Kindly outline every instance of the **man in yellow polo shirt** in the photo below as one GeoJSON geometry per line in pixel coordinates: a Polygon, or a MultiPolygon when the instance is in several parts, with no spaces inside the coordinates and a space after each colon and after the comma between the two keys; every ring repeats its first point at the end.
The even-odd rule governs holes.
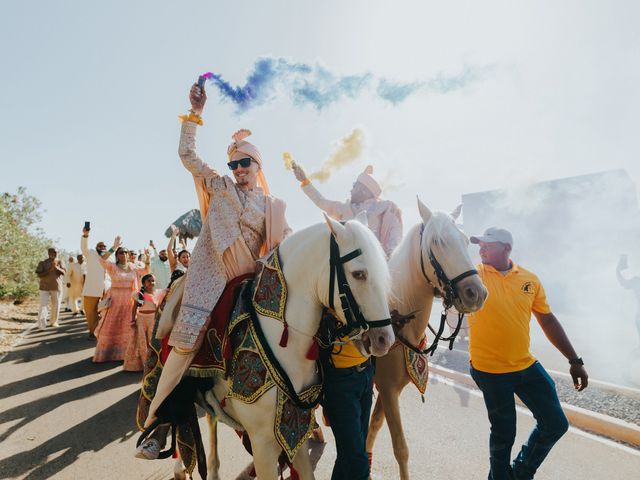
{"type": "Polygon", "coordinates": [[[481,263],[477,268],[480,276],[489,293],[483,308],[469,318],[470,335],[469,346],[472,377],[482,392],[491,425],[490,442],[490,465],[489,480],[533,479],[536,471],[553,446],[568,429],[568,421],[561,407],[553,381],[546,371],[530,352],[530,321],[532,312],[548,339],[568,360],[575,388],[580,391],[587,387],[588,377],[583,365],[560,324],[547,303],[543,287],[537,276],[510,260],[514,239],[509,231],[490,227],[482,236],[471,236],[471,242],[480,246],[481,263]],[[516,434],[516,414],[514,394],[531,410],[537,423],[515,460],[511,463],[511,452],[516,434]]]}

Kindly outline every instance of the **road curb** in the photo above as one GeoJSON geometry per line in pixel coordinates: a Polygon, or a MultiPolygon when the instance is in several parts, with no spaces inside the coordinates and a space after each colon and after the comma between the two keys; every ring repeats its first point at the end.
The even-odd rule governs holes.
{"type": "MultiPolygon", "coordinates": [[[[594,412],[562,402],[561,403],[562,407],[569,421],[572,426],[598,434],[614,440],[623,442],[640,448],[640,427],[634,424],[606,415],[594,412]]],[[[429,364],[429,372],[445,377],[469,387],[477,390],[477,386],[470,375],[436,365],[429,364]]],[[[517,396],[516,401],[519,405],[524,406],[517,396]]]]}

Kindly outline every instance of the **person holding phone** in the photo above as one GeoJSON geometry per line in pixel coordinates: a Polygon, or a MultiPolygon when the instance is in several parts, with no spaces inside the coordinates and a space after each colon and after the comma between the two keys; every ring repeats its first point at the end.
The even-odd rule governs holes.
{"type": "Polygon", "coordinates": [[[98,304],[104,293],[105,289],[105,270],[101,264],[99,259],[104,255],[107,249],[106,245],[102,240],[96,243],[95,249],[90,249],[88,244],[90,232],[90,222],[85,222],[82,232],[80,244],[82,254],[86,264],[84,283],[82,290],[82,302],[84,311],[86,316],[87,326],[89,331],[88,336],[89,339],[95,339],[94,332],[99,320],[98,304]]]}

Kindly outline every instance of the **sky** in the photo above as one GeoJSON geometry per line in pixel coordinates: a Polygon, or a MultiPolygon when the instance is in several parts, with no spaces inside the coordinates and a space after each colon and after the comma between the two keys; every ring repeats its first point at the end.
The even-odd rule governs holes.
{"type": "Polygon", "coordinates": [[[260,148],[272,192],[286,201],[288,222],[296,229],[322,220],[322,216],[300,190],[292,174],[284,169],[281,153],[288,151],[309,170],[317,169],[331,153],[337,141],[357,128],[364,130],[365,148],[361,159],[316,186],[327,198],[346,199],[354,178],[371,162],[377,177],[393,179],[383,195],[401,206],[407,226],[417,222],[416,194],[433,209],[453,210],[462,194],[623,167],[636,183],[640,178],[638,120],[640,109],[640,31],[637,27],[640,5],[632,1],[513,2],[509,1],[250,1],[111,1],[107,2],[25,0],[0,3],[0,132],[0,191],[14,192],[21,185],[42,201],[45,212],[41,227],[66,250],[78,250],[82,224],[91,220],[93,239],[108,242],[122,234],[126,247],[140,249],[151,239],[165,245],[164,231],[175,218],[197,205],[192,179],[177,157],[178,115],[188,110],[188,89],[202,72],[220,73],[231,85],[244,85],[258,58],[274,58],[319,69],[337,78],[350,75],[370,79],[370,86],[321,108],[293,99],[283,84],[262,103],[242,112],[211,87],[198,138],[198,153],[215,168],[224,171],[230,134],[241,127],[253,130],[250,140],[260,148]],[[378,95],[375,82],[433,85],[434,79],[467,78],[460,88],[421,88],[394,104],[378,95]]]}

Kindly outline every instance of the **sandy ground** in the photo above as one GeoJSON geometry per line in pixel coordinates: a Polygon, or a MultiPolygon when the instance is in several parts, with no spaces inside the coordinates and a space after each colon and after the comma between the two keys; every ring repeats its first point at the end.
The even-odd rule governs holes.
{"type": "Polygon", "coordinates": [[[39,303],[37,298],[31,298],[26,300],[23,304],[15,305],[11,302],[0,302],[0,358],[12,349],[13,346],[17,343],[28,328],[32,327],[34,322],[37,318],[39,303]]]}

